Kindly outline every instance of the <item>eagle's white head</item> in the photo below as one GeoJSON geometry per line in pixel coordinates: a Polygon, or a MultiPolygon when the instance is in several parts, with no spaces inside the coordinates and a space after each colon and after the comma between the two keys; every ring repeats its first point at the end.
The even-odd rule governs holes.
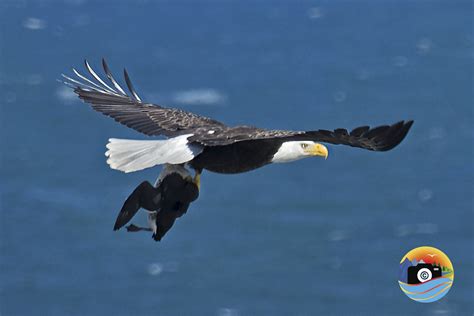
{"type": "Polygon", "coordinates": [[[326,159],[328,156],[328,149],[322,144],[311,141],[289,141],[283,143],[273,157],[272,162],[277,163],[289,162],[297,160],[304,158],[315,156],[320,156],[326,159]]]}

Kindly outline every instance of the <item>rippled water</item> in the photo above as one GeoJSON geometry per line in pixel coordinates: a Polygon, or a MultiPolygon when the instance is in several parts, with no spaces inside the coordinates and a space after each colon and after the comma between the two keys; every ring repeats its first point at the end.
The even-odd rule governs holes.
{"type": "Polygon", "coordinates": [[[464,315],[473,313],[473,167],[472,163],[473,85],[472,65],[473,55],[472,2],[327,2],[257,2],[132,2],[103,3],[81,0],[32,2],[7,0],[0,3],[1,189],[1,282],[0,311],[2,315],[295,315],[334,314],[413,315],[417,314],[464,315]],[[86,107],[55,79],[87,58],[96,66],[104,55],[117,75],[126,65],[141,96],[147,100],[186,109],[233,124],[252,124],[269,128],[304,129],[347,127],[391,123],[405,118],[416,122],[406,140],[395,150],[382,154],[330,145],[329,160],[313,159],[267,167],[242,175],[203,174],[201,195],[160,244],[147,235],[111,231],[116,214],[129,193],[142,180],[154,181],[159,172],[158,168],[126,175],[109,169],[103,155],[108,137],[145,138],[86,107]],[[418,304],[405,297],[396,282],[399,261],[409,249],[426,244],[443,250],[452,260],[457,279],[447,296],[433,304],[418,304]]]}

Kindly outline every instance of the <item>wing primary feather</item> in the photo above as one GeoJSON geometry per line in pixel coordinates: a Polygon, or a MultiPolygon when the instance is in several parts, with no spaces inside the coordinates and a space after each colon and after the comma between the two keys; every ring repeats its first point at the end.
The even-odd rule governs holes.
{"type": "Polygon", "coordinates": [[[132,95],[137,101],[141,103],[142,101],[138,95],[137,93],[136,93],[131,81],[127,72],[125,68],[124,71],[124,75],[126,83],[132,95]]]}
{"type": "Polygon", "coordinates": [[[383,134],[390,129],[390,126],[386,125],[382,125],[384,126],[379,126],[374,128],[363,134],[363,136],[370,139],[378,136],[383,134]]]}
{"type": "Polygon", "coordinates": [[[109,92],[94,87],[87,84],[71,78],[64,74],[61,74],[61,76],[65,78],[67,80],[80,86],[76,87],[73,88],[81,88],[81,86],[82,86],[93,91],[101,92],[102,93],[109,94],[109,92]]]}
{"type": "MultiPolygon", "coordinates": [[[[73,90],[79,87],[76,87],[78,86],[72,84],[72,83],[65,81],[63,81],[59,79],[57,79],[57,81],[63,84],[64,84],[69,87],[73,89],[73,90]]],[[[90,91],[90,90],[86,88],[87,89],[81,88],[83,92],[84,91],[90,91]]]]}
{"type": "Polygon", "coordinates": [[[325,136],[332,137],[333,137],[333,132],[332,132],[328,130],[319,130],[320,133],[325,136]]]}
{"type": "Polygon", "coordinates": [[[110,91],[111,93],[118,94],[117,91],[116,91],[104,82],[95,72],[89,64],[87,60],[84,61],[86,67],[89,72],[99,83],[103,85],[103,88],[110,91]]]}
{"type": "Polygon", "coordinates": [[[354,129],[350,132],[350,136],[357,137],[361,136],[364,133],[369,130],[370,127],[368,126],[362,126],[354,129]]]}
{"type": "Polygon", "coordinates": [[[125,96],[126,94],[125,92],[115,79],[112,74],[109,67],[108,66],[105,59],[103,57],[102,59],[102,65],[107,77],[112,83],[117,90],[119,90],[120,93],[125,96]]]}
{"type": "Polygon", "coordinates": [[[387,151],[397,146],[405,137],[409,131],[414,121],[410,120],[411,121],[401,121],[391,125],[384,125],[372,128],[365,126],[358,127],[354,129],[348,134],[346,129],[336,129],[333,131],[324,130],[310,131],[305,132],[303,135],[295,135],[295,134],[284,137],[293,140],[309,140],[325,142],[335,144],[349,145],[350,146],[376,151],[387,151]]]}
{"type": "Polygon", "coordinates": [[[413,123],[413,121],[411,120],[406,122],[402,121],[401,122],[400,127],[397,131],[395,136],[393,136],[394,138],[394,142],[387,150],[391,149],[397,145],[405,138],[413,123]]]}
{"type": "Polygon", "coordinates": [[[98,91],[104,91],[102,87],[97,84],[81,74],[74,68],[72,68],[72,70],[76,75],[77,76],[88,83],[92,85],[98,89],[101,89],[98,91]]]}
{"type": "Polygon", "coordinates": [[[333,132],[339,136],[348,136],[348,134],[347,130],[342,128],[337,128],[339,129],[333,130],[335,131],[333,132]]]}
{"type": "MultiPolygon", "coordinates": [[[[379,148],[376,150],[381,151],[387,151],[392,149],[395,147],[404,139],[413,123],[413,121],[409,121],[405,122],[403,120],[392,125],[380,139],[381,143],[379,148]]],[[[374,140],[377,140],[378,137],[374,137],[374,140]]]]}
{"type": "Polygon", "coordinates": [[[400,130],[404,125],[405,123],[404,121],[400,121],[396,123],[391,126],[390,127],[390,133],[394,131],[400,130]]]}

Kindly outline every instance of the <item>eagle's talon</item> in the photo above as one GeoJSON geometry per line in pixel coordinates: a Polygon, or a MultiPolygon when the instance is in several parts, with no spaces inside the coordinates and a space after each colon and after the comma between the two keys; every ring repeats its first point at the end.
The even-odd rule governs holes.
{"type": "Polygon", "coordinates": [[[197,186],[198,190],[200,190],[200,183],[201,171],[195,170],[195,174],[194,179],[193,181],[196,186],[197,186]]]}

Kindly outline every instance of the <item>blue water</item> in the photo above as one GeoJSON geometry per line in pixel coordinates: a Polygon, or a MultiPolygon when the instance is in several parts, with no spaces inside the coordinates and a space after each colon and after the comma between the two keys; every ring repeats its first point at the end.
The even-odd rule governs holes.
{"type": "Polygon", "coordinates": [[[474,309],[472,297],[474,283],[473,232],[473,71],[474,45],[472,1],[394,1],[222,2],[120,1],[103,3],[81,0],[35,2],[6,0],[0,2],[1,205],[0,230],[0,311],[2,315],[414,315],[418,314],[471,315],[474,309]],[[146,138],[97,113],[74,98],[56,79],[87,57],[96,67],[103,55],[118,75],[125,65],[143,99],[208,115],[230,124],[252,124],[266,128],[309,129],[347,127],[391,123],[405,118],[416,121],[405,141],[391,152],[379,153],[329,145],[329,160],[309,159],[288,164],[272,165],[249,173],[231,176],[204,173],[201,195],[160,244],[154,242],[148,234],[112,232],[115,217],[125,198],[143,180],[154,181],[160,168],[125,175],[105,165],[105,144],[109,137],[146,138]],[[407,298],[397,284],[399,260],[412,248],[424,245],[435,246],[447,254],[453,263],[457,280],[447,295],[438,302],[422,305],[407,298]]]}

